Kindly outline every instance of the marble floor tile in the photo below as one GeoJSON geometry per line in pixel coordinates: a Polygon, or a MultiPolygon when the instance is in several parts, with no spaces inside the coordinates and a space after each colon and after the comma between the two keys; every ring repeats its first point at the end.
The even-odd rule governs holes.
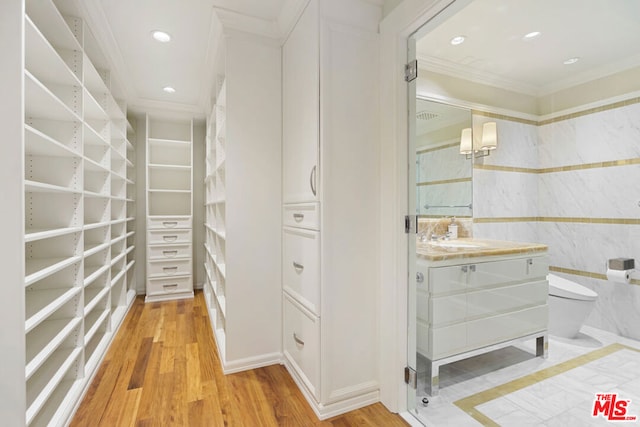
{"type": "MultiPolygon", "coordinates": [[[[618,393],[622,398],[631,400],[629,414],[640,416],[640,352],[615,346],[619,344],[640,350],[640,342],[590,327],[584,327],[577,339],[569,340],[550,336],[549,341],[549,355],[547,359],[534,356],[535,344],[533,340],[440,367],[441,388],[438,396],[430,397],[428,406],[422,406],[418,396],[418,411],[420,421],[427,426],[474,426],[483,425],[455,404],[470,396],[479,397],[473,408],[497,424],[505,427],[536,426],[561,427],[612,425],[601,417],[595,418],[591,416],[596,393],[618,393]],[[568,361],[568,368],[558,374],[553,370],[546,369],[568,361]],[[585,358],[575,359],[604,347],[602,352],[593,353],[585,358]],[[532,383],[515,382],[524,377],[532,383]],[[496,399],[496,393],[505,393],[496,399]],[[540,372],[534,376],[528,375],[540,372]]],[[[424,376],[419,376],[418,391],[423,386],[424,376]]]]}

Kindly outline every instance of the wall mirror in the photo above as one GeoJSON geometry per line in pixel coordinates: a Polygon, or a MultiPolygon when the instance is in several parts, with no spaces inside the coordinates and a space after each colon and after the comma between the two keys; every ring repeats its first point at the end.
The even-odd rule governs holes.
{"type": "Polygon", "coordinates": [[[440,218],[448,216],[472,218],[472,183],[473,161],[460,154],[460,139],[463,128],[471,128],[471,113],[469,109],[457,107],[417,97],[416,105],[416,214],[428,218],[440,218]]]}

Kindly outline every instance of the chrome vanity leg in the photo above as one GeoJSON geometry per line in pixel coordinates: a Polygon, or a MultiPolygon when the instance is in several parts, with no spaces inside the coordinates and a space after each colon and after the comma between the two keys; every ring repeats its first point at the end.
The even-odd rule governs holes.
{"type": "Polygon", "coordinates": [[[429,377],[426,386],[426,391],[427,395],[432,396],[437,396],[439,391],[439,364],[429,361],[430,368],[429,377]]]}
{"type": "Polygon", "coordinates": [[[541,356],[546,359],[548,356],[548,338],[547,334],[545,334],[541,336],[536,338],[536,355],[537,357],[541,356]]]}

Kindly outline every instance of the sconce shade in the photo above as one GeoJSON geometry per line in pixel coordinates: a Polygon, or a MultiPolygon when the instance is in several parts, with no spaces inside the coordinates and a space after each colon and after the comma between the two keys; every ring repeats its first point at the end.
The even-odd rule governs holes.
{"type": "Polygon", "coordinates": [[[464,128],[461,133],[460,146],[460,154],[468,154],[473,153],[472,130],[471,128],[464,128]]]}
{"type": "Polygon", "coordinates": [[[497,140],[497,126],[496,122],[488,122],[483,124],[482,138],[481,149],[484,150],[492,150],[497,148],[498,141],[497,140]]]}

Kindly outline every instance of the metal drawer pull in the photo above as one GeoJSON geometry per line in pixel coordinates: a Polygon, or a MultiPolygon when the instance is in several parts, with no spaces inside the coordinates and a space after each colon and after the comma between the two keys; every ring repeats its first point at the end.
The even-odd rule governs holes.
{"type": "Polygon", "coordinates": [[[476,265],[471,265],[470,267],[470,271],[473,272],[477,271],[476,270],[476,265]]]}
{"type": "Polygon", "coordinates": [[[163,285],[163,288],[173,288],[178,287],[178,284],[176,283],[174,284],[167,284],[163,285]]]}
{"type": "Polygon", "coordinates": [[[163,236],[163,240],[167,242],[173,242],[177,240],[178,238],[178,236],[176,235],[165,235],[167,236],[163,236]]]}
{"type": "Polygon", "coordinates": [[[166,227],[171,228],[177,226],[178,222],[176,221],[164,221],[163,224],[166,227]]]}
{"type": "Polygon", "coordinates": [[[423,283],[424,281],[424,277],[423,273],[417,271],[416,278],[417,283],[423,283]]]}
{"type": "Polygon", "coordinates": [[[303,265],[298,263],[294,261],[293,263],[293,267],[297,270],[303,271],[304,267],[303,265]]]}
{"type": "Polygon", "coordinates": [[[294,340],[298,345],[303,346],[305,345],[304,341],[299,338],[295,332],[294,331],[293,336],[294,340]]]}
{"type": "Polygon", "coordinates": [[[316,196],[316,166],[314,165],[311,171],[310,178],[310,184],[313,195],[316,196]]]}
{"type": "Polygon", "coordinates": [[[177,250],[163,250],[163,255],[166,257],[171,258],[176,256],[178,252],[177,250]]]}
{"type": "Polygon", "coordinates": [[[296,222],[299,222],[303,220],[304,218],[304,214],[299,213],[295,213],[294,212],[293,217],[296,222]]]}
{"type": "Polygon", "coordinates": [[[461,271],[464,273],[467,273],[468,271],[468,266],[465,265],[461,267],[461,271]]]}
{"type": "Polygon", "coordinates": [[[172,266],[174,267],[163,267],[163,270],[166,274],[167,273],[171,272],[171,274],[175,274],[175,272],[177,272],[178,267],[176,266],[172,266]]]}

